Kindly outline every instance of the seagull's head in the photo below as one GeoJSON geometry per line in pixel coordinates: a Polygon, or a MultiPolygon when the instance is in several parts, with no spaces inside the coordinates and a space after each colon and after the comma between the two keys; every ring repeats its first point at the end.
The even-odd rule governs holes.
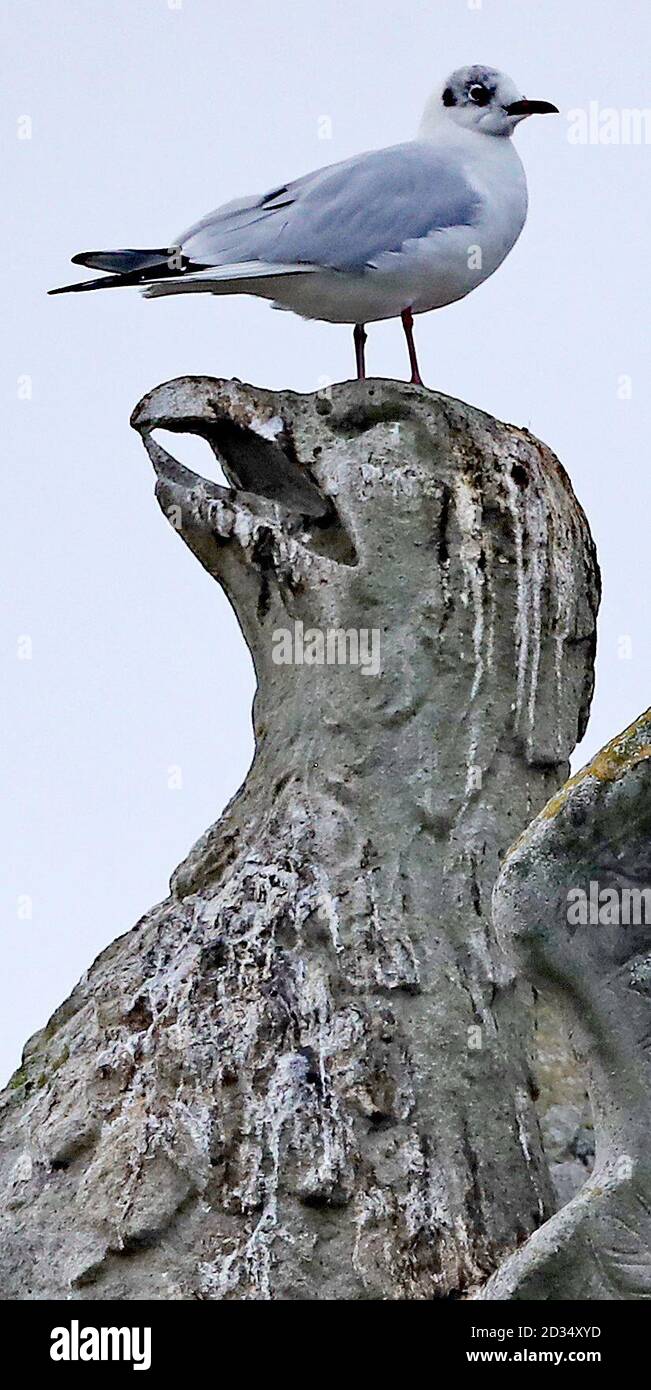
{"type": "Polygon", "coordinates": [[[440,122],[451,122],[458,127],[488,135],[510,137],[518,123],[532,114],[558,113],[558,108],[549,102],[526,99],[509,77],[495,69],[479,65],[457,69],[433,95],[425,112],[421,133],[426,136],[434,126],[440,127],[440,122]]]}

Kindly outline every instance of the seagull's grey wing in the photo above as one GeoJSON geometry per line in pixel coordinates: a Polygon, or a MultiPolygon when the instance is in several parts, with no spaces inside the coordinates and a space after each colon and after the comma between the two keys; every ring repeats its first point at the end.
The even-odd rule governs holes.
{"type": "Polygon", "coordinates": [[[217,209],[185,233],[178,243],[187,257],[203,265],[215,266],[239,263],[321,266],[341,270],[363,270],[384,253],[399,251],[406,242],[454,226],[474,226],[481,210],[481,197],[453,156],[426,142],[413,142],[362,155],[318,171],[257,199],[250,199],[217,209]]]}

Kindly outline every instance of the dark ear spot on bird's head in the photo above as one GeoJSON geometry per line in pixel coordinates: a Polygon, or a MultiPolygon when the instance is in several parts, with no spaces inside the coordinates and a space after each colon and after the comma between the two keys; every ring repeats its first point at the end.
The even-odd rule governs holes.
{"type": "Polygon", "coordinates": [[[444,91],[442,98],[444,106],[449,107],[456,104],[456,99],[451,87],[448,86],[444,91]]]}

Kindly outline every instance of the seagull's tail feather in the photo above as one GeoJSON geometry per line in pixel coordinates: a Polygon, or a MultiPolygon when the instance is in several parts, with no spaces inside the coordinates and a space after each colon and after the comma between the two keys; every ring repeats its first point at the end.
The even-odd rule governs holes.
{"type": "Polygon", "coordinates": [[[112,251],[92,251],[79,253],[72,258],[72,263],[111,272],[101,278],[74,283],[50,290],[49,295],[141,284],[151,280],[158,280],[181,275],[187,271],[202,270],[203,266],[184,257],[176,247],[143,250],[127,249],[112,251]]]}
{"type": "Polygon", "coordinates": [[[173,248],[166,250],[130,250],[80,253],[72,258],[73,263],[113,272],[100,278],[75,283],[50,290],[49,295],[137,285],[144,287],[144,297],[151,298],[170,294],[202,291],[225,294],[242,292],[242,281],[265,282],[284,276],[311,273],[318,269],[317,265],[298,263],[284,264],[267,263],[260,260],[211,266],[192,261],[173,248]]]}

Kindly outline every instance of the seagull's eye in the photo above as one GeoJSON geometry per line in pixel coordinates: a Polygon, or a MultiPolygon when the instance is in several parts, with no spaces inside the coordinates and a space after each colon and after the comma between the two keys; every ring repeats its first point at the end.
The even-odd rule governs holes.
{"type": "Polygon", "coordinates": [[[469,98],[476,104],[482,106],[487,105],[491,99],[491,94],[487,87],[479,83],[472,85],[469,89],[469,98]]]}

